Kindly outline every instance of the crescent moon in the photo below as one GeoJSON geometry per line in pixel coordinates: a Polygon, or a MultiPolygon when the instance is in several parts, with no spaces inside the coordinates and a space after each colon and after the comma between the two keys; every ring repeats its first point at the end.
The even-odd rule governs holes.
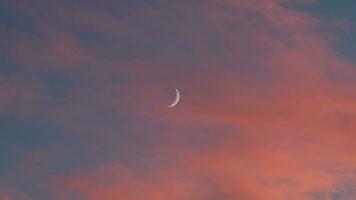
{"type": "Polygon", "coordinates": [[[171,107],[169,108],[176,106],[178,103],[180,99],[180,94],[177,88],[175,88],[176,94],[175,100],[174,100],[172,104],[167,107],[171,107]]]}

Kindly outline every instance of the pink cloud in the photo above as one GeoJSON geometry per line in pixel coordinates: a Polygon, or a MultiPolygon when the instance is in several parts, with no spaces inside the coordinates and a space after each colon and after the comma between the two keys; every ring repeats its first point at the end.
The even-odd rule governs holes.
{"type": "Polygon", "coordinates": [[[1,188],[0,189],[0,200],[31,200],[31,198],[26,195],[22,192],[16,189],[5,188],[3,187],[1,188]]]}
{"type": "Polygon", "coordinates": [[[94,138],[86,144],[89,150],[97,152],[106,144],[114,145],[122,139],[120,134],[137,134],[134,137],[157,141],[144,147],[123,142],[117,145],[125,145],[125,150],[112,149],[113,153],[133,152],[140,156],[143,150],[148,152],[149,158],[133,157],[125,161],[115,158],[110,162],[104,162],[98,167],[92,166],[69,173],[70,175],[56,177],[52,186],[54,194],[60,199],[67,199],[74,193],[91,200],[104,199],[169,199],[176,200],[214,198],[257,200],[312,199],[308,194],[322,190],[331,191],[342,176],[332,171],[352,171],[356,168],[355,151],[355,137],[353,81],[354,71],[347,62],[340,57],[330,44],[329,36],[317,30],[324,23],[321,19],[287,6],[290,1],[272,0],[234,0],[202,4],[196,7],[173,5],[171,9],[177,12],[199,17],[199,26],[180,21],[166,12],[158,13],[149,9],[145,12],[124,13],[126,20],[116,20],[113,16],[89,8],[79,9],[69,3],[67,10],[61,7],[53,10],[52,20],[60,27],[83,25],[110,38],[123,37],[115,43],[118,47],[105,52],[118,56],[98,55],[94,53],[96,49],[85,47],[70,29],[58,32],[45,21],[37,22],[44,27],[45,41],[37,43],[33,38],[22,37],[15,43],[13,48],[20,63],[25,63],[31,58],[35,60],[29,71],[34,83],[39,84],[37,74],[42,69],[38,64],[54,64],[47,69],[64,72],[89,81],[91,87],[76,90],[58,104],[41,104],[42,100],[53,101],[41,86],[24,86],[15,91],[4,86],[3,102],[8,102],[14,92],[26,91],[32,94],[35,107],[27,106],[24,112],[40,116],[47,120],[60,125],[71,134],[80,132],[83,137],[94,138]],[[173,109],[167,108],[176,86],[182,91],[182,101],[173,109]],[[152,168],[140,171],[140,166],[125,163],[136,159],[153,161],[152,168]],[[155,19],[162,27],[138,25],[144,19],[155,19]],[[114,117],[102,118],[99,110],[112,111],[114,117]],[[175,48],[185,42],[190,45],[183,51],[175,48]],[[120,80],[120,75],[132,78],[128,81],[120,80]],[[119,129],[128,121],[128,130],[119,129]],[[134,43],[125,45],[124,41],[131,39],[134,43]],[[336,78],[329,74],[334,71],[339,73],[336,78]],[[164,38],[165,34],[171,34],[177,36],[164,38]],[[69,14],[61,18],[62,10],[69,14]],[[112,81],[113,76],[119,77],[117,82],[112,81]],[[74,20],[67,23],[67,16],[74,20]],[[173,46],[165,46],[167,41],[173,46]]]}

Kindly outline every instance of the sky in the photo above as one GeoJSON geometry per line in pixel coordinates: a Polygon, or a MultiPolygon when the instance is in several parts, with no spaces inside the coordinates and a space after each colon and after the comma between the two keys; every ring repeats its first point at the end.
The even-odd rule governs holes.
{"type": "Polygon", "coordinates": [[[0,0],[0,200],[192,200],[356,200],[356,58],[356,25],[355,2],[349,0],[126,0],[0,0]],[[168,108],[175,98],[175,88],[180,89],[181,101],[173,108],[168,108]]]}

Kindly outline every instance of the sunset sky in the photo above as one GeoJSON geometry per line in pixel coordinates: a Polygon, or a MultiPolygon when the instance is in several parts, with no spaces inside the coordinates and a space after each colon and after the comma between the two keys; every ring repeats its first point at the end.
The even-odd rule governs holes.
{"type": "Polygon", "coordinates": [[[86,0],[0,0],[0,200],[356,200],[356,2],[350,0],[86,0]],[[174,108],[168,108],[175,98],[175,87],[181,92],[181,100],[174,108]]]}

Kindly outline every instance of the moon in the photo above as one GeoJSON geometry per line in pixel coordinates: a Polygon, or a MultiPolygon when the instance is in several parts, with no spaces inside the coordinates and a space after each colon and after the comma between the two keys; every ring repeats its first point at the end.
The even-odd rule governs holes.
{"type": "Polygon", "coordinates": [[[171,103],[168,107],[172,108],[173,107],[177,105],[180,99],[180,94],[177,88],[175,88],[176,95],[175,99],[172,104],[171,103]]]}

